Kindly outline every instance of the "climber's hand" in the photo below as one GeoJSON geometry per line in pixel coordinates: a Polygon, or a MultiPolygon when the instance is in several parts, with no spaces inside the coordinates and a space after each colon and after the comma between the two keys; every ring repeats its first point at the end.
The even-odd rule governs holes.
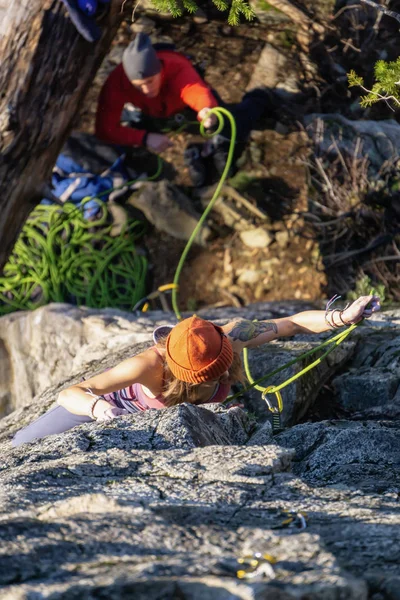
{"type": "Polygon", "coordinates": [[[128,410],[112,406],[109,402],[101,400],[96,403],[93,413],[97,421],[108,421],[112,420],[117,417],[128,414],[128,410]]]}
{"type": "Polygon", "coordinates": [[[158,154],[163,152],[170,147],[173,146],[173,143],[166,135],[157,133],[148,133],[146,140],[146,148],[151,151],[158,154]]]}
{"type": "Polygon", "coordinates": [[[202,122],[205,129],[209,129],[213,127],[217,124],[217,118],[215,114],[211,113],[210,114],[210,109],[209,107],[205,107],[198,112],[197,116],[198,120],[202,122]]]}
{"type": "Polygon", "coordinates": [[[349,307],[344,310],[341,315],[342,319],[345,324],[353,324],[358,322],[365,318],[369,318],[375,312],[379,311],[381,307],[380,304],[380,299],[378,296],[371,295],[367,296],[362,296],[353,302],[349,307]]]}

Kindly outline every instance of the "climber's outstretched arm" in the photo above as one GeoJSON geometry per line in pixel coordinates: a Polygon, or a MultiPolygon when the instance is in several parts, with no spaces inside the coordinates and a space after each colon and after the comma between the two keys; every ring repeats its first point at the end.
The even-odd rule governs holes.
{"type": "Polygon", "coordinates": [[[305,334],[320,333],[331,329],[335,329],[358,322],[364,318],[369,318],[373,312],[380,310],[380,302],[379,297],[370,295],[360,297],[344,310],[335,309],[330,311],[316,310],[304,311],[288,317],[264,321],[253,321],[242,319],[238,319],[227,324],[223,328],[236,350],[240,351],[243,347],[256,347],[281,337],[289,337],[301,333],[305,334]]]}

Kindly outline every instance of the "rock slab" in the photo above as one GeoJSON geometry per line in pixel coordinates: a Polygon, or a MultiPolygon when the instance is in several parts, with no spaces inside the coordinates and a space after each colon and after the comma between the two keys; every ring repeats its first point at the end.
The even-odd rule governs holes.
{"type": "MultiPolygon", "coordinates": [[[[0,420],[0,597],[15,600],[81,598],[217,600],[223,599],[334,600],[394,600],[400,577],[400,514],[397,506],[400,490],[400,414],[369,420],[354,412],[354,419],[299,424],[273,437],[269,422],[261,423],[238,407],[180,405],[174,408],[121,417],[109,423],[92,423],[12,449],[10,442],[12,434],[51,407],[60,389],[147,347],[154,322],[148,316],[141,324],[149,329],[145,340],[131,347],[120,344],[127,331],[117,318],[109,318],[117,337],[99,336],[97,357],[40,394],[28,404],[0,420]],[[260,555],[267,557],[255,567],[245,561],[260,555]]],[[[358,328],[348,349],[325,368],[327,378],[339,368],[337,390],[344,375],[386,369],[395,377],[398,366],[396,343],[400,323],[397,312],[375,318],[368,326],[358,328]]],[[[269,344],[262,370],[270,369],[275,356],[303,351],[318,340],[298,337],[293,345],[269,344]]],[[[289,416],[300,410],[297,397],[302,393],[305,401],[315,393],[316,383],[312,378],[292,395],[284,394],[289,416]]],[[[248,319],[283,315],[283,307],[256,305],[245,310],[248,319]]],[[[203,312],[203,317],[221,321],[244,315],[239,309],[203,312]]],[[[255,349],[251,354],[254,374],[260,368],[255,349]]],[[[381,412],[390,405],[381,397],[381,412]]]]}

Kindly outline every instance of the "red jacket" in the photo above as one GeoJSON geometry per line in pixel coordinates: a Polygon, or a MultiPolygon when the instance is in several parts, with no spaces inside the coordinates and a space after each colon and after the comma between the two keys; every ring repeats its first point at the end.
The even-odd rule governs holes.
{"type": "Polygon", "coordinates": [[[159,95],[154,98],[149,98],[144,95],[132,85],[126,76],[122,64],[116,67],[108,77],[101,91],[98,104],[96,120],[96,136],[103,141],[116,144],[141,146],[146,130],[122,126],[120,122],[123,108],[126,103],[131,103],[145,114],[150,116],[166,118],[179,112],[189,106],[197,113],[205,107],[213,108],[219,106],[210,89],[201,78],[188,59],[178,52],[162,50],[156,53],[162,64],[162,77],[159,95]]]}

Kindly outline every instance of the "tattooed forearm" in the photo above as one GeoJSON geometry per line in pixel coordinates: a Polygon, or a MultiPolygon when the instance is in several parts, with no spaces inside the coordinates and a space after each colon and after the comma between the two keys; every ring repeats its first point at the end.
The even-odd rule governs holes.
{"type": "Polygon", "coordinates": [[[241,320],[234,324],[231,330],[228,335],[234,340],[239,340],[243,342],[248,341],[257,337],[261,334],[267,332],[272,331],[276,334],[278,333],[277,324],[273,321],[253,322],[249,320],[241,320]]]}

